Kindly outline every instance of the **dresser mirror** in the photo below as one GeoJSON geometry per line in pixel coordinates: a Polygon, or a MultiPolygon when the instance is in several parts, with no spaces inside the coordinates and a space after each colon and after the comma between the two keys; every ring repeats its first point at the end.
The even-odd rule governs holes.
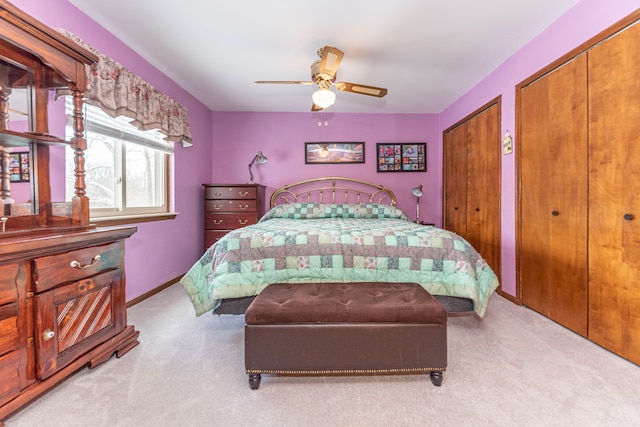
{"type": "Polygon", "coordinates": [[[89,201],[85,194],[84,169],[84,122],[82,114],[82,96],[86,86],[85,66],[96,61],[96,57],[54,31],[41,26],[3,0],[0,4],[5,14],[0,22],[0,212],[3,235],[54,228],[89,227],[89,201]],[[74,195],[70,202],[65,202],[65,152],[70,146],[75,170],[74,195]],[[74,114],[71,125],[74,130],[70,138],[65,139],[66,118],[63,99],[56,100],[56,92],[62,89],[72,97],[74,114]],[[39,29],[35,32],[24,31],[32,25],[39,29]]]}

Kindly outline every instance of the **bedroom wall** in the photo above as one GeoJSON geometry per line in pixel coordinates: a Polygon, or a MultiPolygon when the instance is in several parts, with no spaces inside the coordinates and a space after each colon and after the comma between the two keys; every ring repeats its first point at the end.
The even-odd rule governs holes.
{"type": "Polygon", "coordinates": [[[441,223],[441,191],[442,167],[440,147],[438,140],[438,116],[434,114],[336,114],[328,112],[318,113],[259,113],[213,112],[212,182],[231,182],[246,183],[249,179],[248,164],[259,149],[270,159],[267,164],[253,165],[254,181],[267,186],[266,192],[269,196],[278,187],[301,180],[324,176],[346,176],[365,180],[391,188],[396,195],[399,207],[411,217],[415,219],[416,199],[410,193],[411,188],[422,184],[424,196],[420,200],[420,218],[426,222],[441,223]],[[376,142],[427,142],[427,172],[376,173],[376,142]],[[338,142],[365,141],[365,164],[332,164],[328,165],[304,164],[304,142],[338,142]]]}
{"type": "Polygon", "coordinates": [[[497,96],[502,94],[502,135],[508,130],[514,137],[514,154],[502,156],[502,198],[501,202],[502,216],[502,290],[512,296],[516,296],[516,233],[515,226],[516,198],[516,180],[515,153],[518,149],[518,142],[515,138],[515,86],[542,68],[580,45],[640,7],[640,0],[610,0],[606,2],[599,0],[583,0],[551,25],[440,114],[441,131],[445,129],[497,96]]]}
{"type": "Polygon", "coordinates": [[[76,34],[88,43],[119,62],[157,88],[184,105],[188,111],[194,146],[188,149],[176,144],[174,160],[175,180],[174,210],[179,213],[175,220],[170,220],[136,224],[139,231],[126,241],[127,300],[131,300],[184,273],[202,253],[203,202],[200,196],[201,183],[211,180],[211,136],[212,120],[211,111],[167,77],[66,0],[10,0],[13,4],[52,28],[64,28],[76,34]]]}

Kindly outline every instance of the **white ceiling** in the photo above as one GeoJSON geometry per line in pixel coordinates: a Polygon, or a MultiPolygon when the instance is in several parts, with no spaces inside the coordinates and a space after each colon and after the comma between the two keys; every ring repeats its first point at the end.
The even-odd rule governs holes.
{"type": "Polygon", "coordinates": [[[75,5],[214,111],[303,112],[310,111],[312,94],[316,87],[299,85],[257,85],[255,80],[310,80],[310,64],[317,59],[316,50],[325,45],[335,46],[346,53],[338,69],[338,80],[389,88],[388,96],[381,98],[337,91],[337,102],[326,112],[399,113],[439,113],[466,92],[551,23],[576,4],[580,0],[321,0],[176,0],[69,0],[75,5]]]}

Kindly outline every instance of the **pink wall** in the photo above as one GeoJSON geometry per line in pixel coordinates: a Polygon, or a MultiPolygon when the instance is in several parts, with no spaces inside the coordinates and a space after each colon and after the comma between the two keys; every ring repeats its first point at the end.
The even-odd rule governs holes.
{"type": "Polygon", "coordinates": [[[423,221],[440,223],[441,213],[441,185],[442,169],[437,115],[417,114],[374,114],[290,113],[242,113],[222,112],[214,114],[212,177],[214,182],[233,182],[246,183],[249,179],[248,164],[259,149],[270,159],[267,164],[253,165],[254,181],[267,186],[267,195],[278,187],[304,179],[323,176],[344,176],[353,177],[384,185],[392,189],[397,196],[398,206],[414,219],[415,215],[416,199],[409,193],[412,188],[422,183],[424,195],[420,201],[420,217],[423,221]],[[376,146],[377,142],[427,142],[427,172],[376,173],[376,146]],[[340,142],[365,141],[365,164],[334,164],[330,165],[304,164],[304,142],[340,142]],[[317,126],[320,120],[323,126],[317,126]]]}
{"type": "MultiPolygon", "coordinates": [[[[606,2],[599,0],[583,0],[501,65],[497,69],[440,114],[441,130],[445,129],[497,96],[502,94],[502,135],[508,130],[515,136],[515,86],[540,69],[562,56],[640,7],[640,0],[610,0],[606,2]]],[[[516,188],[515,154],[502,157],[502,198],[501,202],[502,214],[502,289],[512,295],[516,295],[516,232],[515,228],[516,188]]],[[[514,139],[514,153],[518,148],[518,141],[514,139]]]]}
{"type": "MultiPolygon", "coordinates": [[[[187,149],[177,146],[175,158],[175,209],[179,214],[176,220],[139,224],[137,233],[127,241],[126,269],[128,281],[127,299],[136,297],[185,272],[202,253],[203,204],[201,184],[207,182],[248,182],[247,165],[257,150],[263,150],[270,163],[253,167],[256,181],[268,186],[268,193],[284,184],[307,178],[330,175],[346,175],[384,184],[396,191],[399,207],[413,217],[415,210],[415,200],[409,193],[410,188],[421,183],[426,195],[421,201],[421,218],[441,225],[442,157],[442,131],[497,96],[502,95],[502,133],[508,130],[515,136],[515,85],[533,73],[635,10],[640,4],[638,0],[582,1],[440,114],[369,114],[297,113],[248,113],[212,112],[105,30],[65,0],[13,0],[14,4],[53,28],[64,27],[124,65],[187,107],[195,146],[187,149]],[[375,173],[375,143],[390,142],[427,142],[428,171],[424,173],[375,173]],[[304,165],[304,141],[365,141],[366,164],[353,165],[304,165]],[[328,121],[328,126],[318,126],[318,120],[328,121]]],[[[515,155],[502,157],[502,205],[503,290],[515,296],[515,155]]],[[[513,148],[518,149],[517,139],[513,148]]]]}

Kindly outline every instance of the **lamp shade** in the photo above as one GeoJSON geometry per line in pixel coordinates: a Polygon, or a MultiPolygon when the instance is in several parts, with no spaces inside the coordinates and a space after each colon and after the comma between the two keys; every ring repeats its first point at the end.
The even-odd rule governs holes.
{"type": "Polygon", "coordinates": [[[258,164],[262,164],[267,163],[268,159],[261,151],[258,151],[256,155],[256,161],[258,164]]]}
{"type": "Polygon", "coordinates": [[[312,98],[314,104],[324,109],[334,104],[335,100],[335,93],[328,89],[324,88],[320,88],[319,90],[313,93],[312,98]]]}
{"type": "Polygon", "coordinates": [[[422,189],[422,185],[420,185],[411,189],[412,194],[416,197],[422,197],[423,195],[422,189]]]}

